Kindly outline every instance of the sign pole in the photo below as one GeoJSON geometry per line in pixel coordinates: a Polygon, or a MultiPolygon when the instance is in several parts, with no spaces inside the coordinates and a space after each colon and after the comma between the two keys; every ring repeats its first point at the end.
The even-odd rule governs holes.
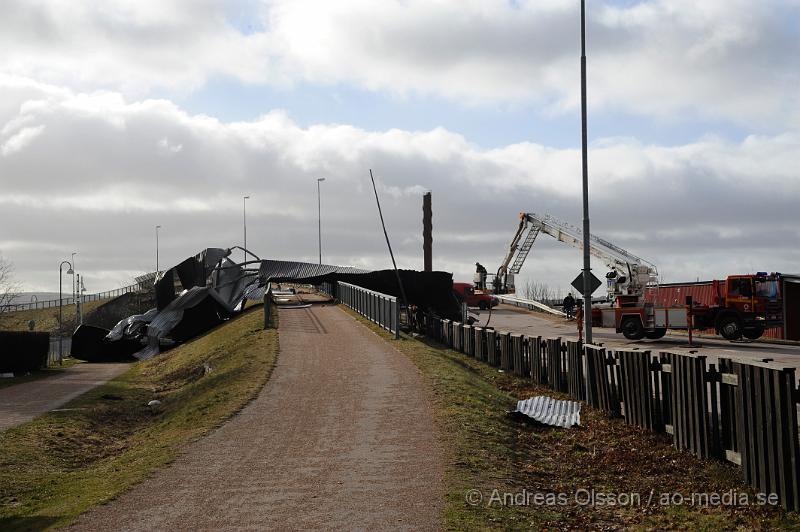
{"type": "Polygon", "coordinates": [[[590,230],[588,196],[587,115],[586,80],[585,30],[585,0],[581,0],[581,95],[582,117],[582,174],[583,196],[583,275],[584,317],[585,343],[592,344],[592,306],[590,284],[591,267],[590,262],[590,230]]]}

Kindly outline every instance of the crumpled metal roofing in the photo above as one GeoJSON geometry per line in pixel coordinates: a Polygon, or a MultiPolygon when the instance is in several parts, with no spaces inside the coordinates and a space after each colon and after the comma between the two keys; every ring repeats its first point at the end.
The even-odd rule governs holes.
{"type": "Polygon", "coordinates": [[[263,260],[248,250],[235,246],[231,248],[207,248],[155,277],[157,307],[143,314],[131,316],[122,320],[100,340],[95,332],[91,331],[85,343],[86,357],[103,350],[102,341],[114,342],[123,341],[143,347],[131,354],[135,358],[146,359],[159,354],[161,345],[168,346],[188,339],[232,317],[243,309],[245,300],[263,300],[264,294],[271,282],[319,283],[329,276],[354,274],[358,276],[370,272],[356,268],[289,261],[263,260]],[[234,249],[243,249],[247,258],[244,262],[236,262],[230,258],[234,249]]]}
{"type": "Polygon", "coordinates": [[[259,276],[262,282],[286,280],[290,280],[294,282],[301,282],[305,279],[311,279],[331,274],[359,274],[368,273],[368,271],[352,267],[345,267],[321,264],[288,261],[272,260],[262,260],[259,272],[259,276]]]}
{"type": "Polygon", "coordinates": [[[537,396],[524,400],[518,401],[517,408],[515,412],[523,414],[541,423],[552,426],[557,426],[567,428],[580,424],[580,415],[581,405],[579,402],[564,400],[558,400],[544,396],[537,396]]]}

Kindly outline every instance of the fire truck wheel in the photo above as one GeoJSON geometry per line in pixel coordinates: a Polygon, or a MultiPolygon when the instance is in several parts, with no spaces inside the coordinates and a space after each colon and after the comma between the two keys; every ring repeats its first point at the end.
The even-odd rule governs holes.
{"type": "Polygon", "coordinates": [[[738,316],[732,315],[722,315],[717,322],[717,327],[721,335],[727,340],[737,340],[741,338],[743,333],[742,323],[738,316]]]}
{"type": "Polygon", "coordinates": [[[659,339],[665,336],[667,329],[665,328],[658,328],[660,329],[655,329],[651,331],[646,332],[646,338],[651,339],[659,339]]]}
{"type": "Polygon", "coordinates": [[[646,333],[640,319],[634,316],[630,316],[623,319],[620,327],[623,334],[628,340],[638,340],[644,338],[646,333]]]}
{"type": "Polygon", "coordinates": [[[744,329],[742,333],[744,337],[748,339],[753,340],[760,338],[764,333],[764,328],[760,327],[756,327],[754,328],[748,328],[744,329]]]}

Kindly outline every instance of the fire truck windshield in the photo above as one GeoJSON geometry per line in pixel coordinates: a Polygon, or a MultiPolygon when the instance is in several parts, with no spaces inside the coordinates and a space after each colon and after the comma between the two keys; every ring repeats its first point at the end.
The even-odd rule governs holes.
{"type": "Polygon", "coordinates": [[[765,280],[755,279],[755,295],[758,297],[762,297],[771,300],[778,300],[778,282],[775,280],[765,280]]]}

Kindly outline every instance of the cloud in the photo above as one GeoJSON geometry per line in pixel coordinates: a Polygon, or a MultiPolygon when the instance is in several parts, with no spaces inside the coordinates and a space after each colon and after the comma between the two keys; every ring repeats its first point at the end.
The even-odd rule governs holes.
{"type": "MultiPolygon", "coordinates": [[[[0,198],[0,226],[7,228],[1,253],[16,263],[19,278],[33,288],[52,288],[56,280],[53,265],[78,250],[89,289],[106,289],[111,279],[123,284],[134,274],[154,269],[154,225],[161,224],[161,259],[167,265],[208,246],[229,246],[242,241],[242,196],[247,194],[248,244],[263,257],[315,260],[317,249],[317,177],[325,177],[321,191],[324,260],[334,263],[384,268],[389,265],[369,179],[369,168],[375,173],[388,227],[401,267],[421,266],[421,193],[433,190],[435,265],[468,280],[475,260],[496,268],[514,231],[519,211],[547,212],[574,223],[580,219],[580,151],[523,143],[487,150],[446,129],[369,131],[346,125],[297,126],[284,112],[274,111],[252,121],[225,123],[204,115],[191,115],[167,100],[133,100],[112,92],[81,93],[50,86],[0,80],[0,102],[14,100],[17,105],[0,107],[0,126],[5,144],[25,131],[42,131],[20,149],[0,158],[3,194],[0,198]]],[[[796,270],[800,252],[788,243],[797,242],[796,198],[800,196],[800,181],[794,172],[800,133],[791,131],[776,136],[750,136],[738,143],[711,136],[682,146],[645,145],[630,139],[601,139],[592,145],[589,157],[592,231],[657,264],[668,280],[676,281],[756,270],[796,270]]],[[[578,272],[580,253],[542,238],[522,274],[565,287],[578,272]]]]}
{"type": "Polygon", "coordinates": [[[36,127],[25,127],[16,132],[5,140],[0,147],[0,152],[5,158],[23,149],[33,141],[37,137],[43,133],[45,126],[41,125],[36,127]]]}
{"type": "MultiPolygon", "coordinates": [[[[579,107],[579,46],[578,2],[567,0],[438,0],[392,0],[378,3],[368,0],[274,0],[243,6],[236,17],[231,17],[231,3],[210,1],[108,1],[34,2],[10,0],[0,6],[0,71],[82,90],[108,89],[139,97],[161,91],[191,91],[216,78],[233,78],[243,83],[287,87],[299,82],[330,86],[343,85],[401,95],[431,94],[469,105],[536,103],[547,113],[572,112],[579,107]]],[[[798,68],[800,4],[795,0],[703,0],[653,0],[621,4],[609,0],[589,3],[587,30],[590,103],[594,109],[620,110],[669,120],[698,117],[728,121],[761,130],[800,125],[798,68]]]]}

